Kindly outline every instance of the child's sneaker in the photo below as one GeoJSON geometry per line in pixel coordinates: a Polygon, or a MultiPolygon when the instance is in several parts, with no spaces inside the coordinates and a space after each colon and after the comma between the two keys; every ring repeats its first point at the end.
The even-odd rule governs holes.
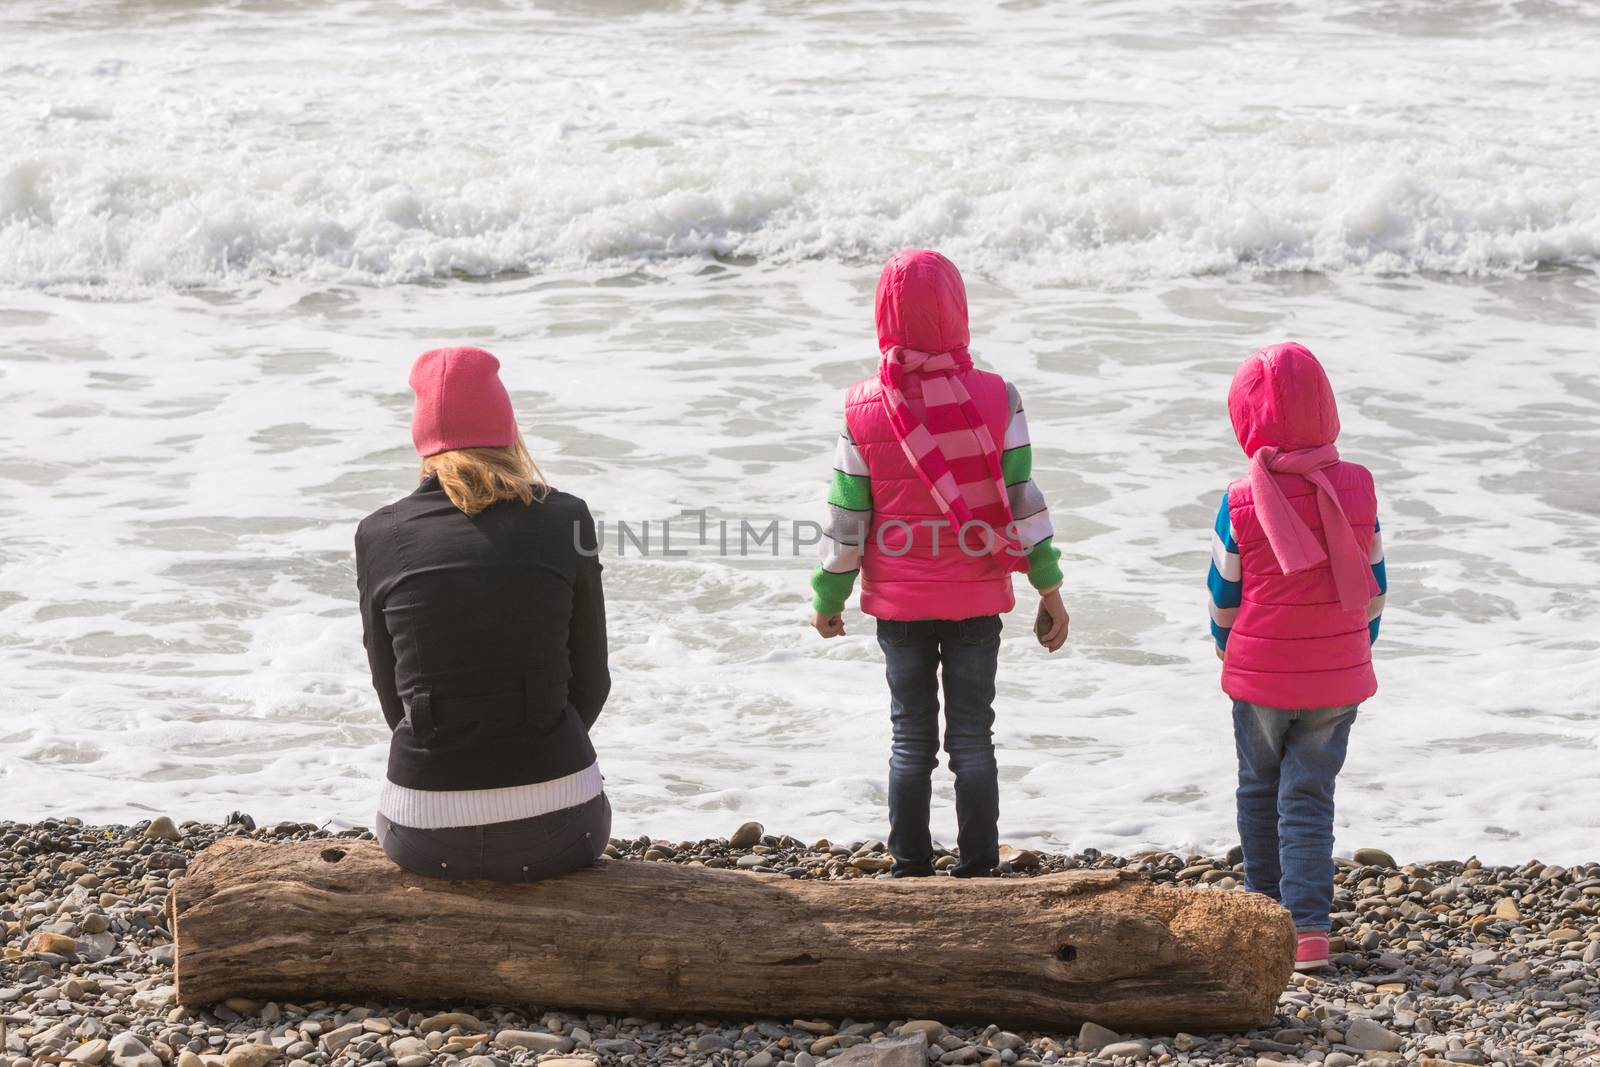
{"type": "Polygon", "coordinates": [[[1325,932],[1299,932],[1297,936],[1296,971],[1308,971],[1326,968],[1329,964],[1329,935],[1325,932]]]}

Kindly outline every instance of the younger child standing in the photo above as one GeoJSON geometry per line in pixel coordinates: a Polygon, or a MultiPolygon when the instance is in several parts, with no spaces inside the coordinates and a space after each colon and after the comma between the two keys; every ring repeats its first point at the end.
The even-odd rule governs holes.
{"type": "Polygon", "coordinates": [[[1038,638],[1052,653],[1066,641],[1068,620],[1059,592],[1061,573],[1045,501],[1031,479],[1031,448],[1020,397],[1006,380],[972,365],[964,284],[953,263],[934,251],[917,250],[898,253],[885,265],[876,290],[876,319],[881,360],[877,374],[851,387],[846,398],[845,428],[836,446],[823,562],[813,575],[813,625],[825,639],[845,633],[841,613],[859,572],[862,579],[862,611],[877,618],[877,637],[886,659],[893,741],[889,775],[890,847],[896,877],[932,875],[934,858],[929,822],[932,771],[938,762],[941,682],[944,696],[944,745],[955,777],[959,862],[952,873],[959,877],[989,874],[998,864],[998,778],[991,733],[1002,613],[1014,607],[1011,573],[1024,570],[1041,597],[1038,638]]]}
{"type": "Polygon", "coordinates": [[[1297,970],[1326,967],[1335,866],[1332,858],[1335,779],[1345,759],[1348,736],[1359,706],[1378,690],[1371,654],[1387,589],[1373,478],[1365,467],[1341,461],[1334,443],[1341,429],[1331,386],[1317,358],[1300,344],[1284,343],[1261,349],[1240,365],[1227,402],[1236,437],[1251,462],[1248,476],[1229,485],[1217,517],[1209,577],[1211,628],[1223,665],[1222,688],[1232,699],[1239,778],[1237,812],[1247,888],[1281,901],[1291,912],[1298,935],[1297,970]]]}

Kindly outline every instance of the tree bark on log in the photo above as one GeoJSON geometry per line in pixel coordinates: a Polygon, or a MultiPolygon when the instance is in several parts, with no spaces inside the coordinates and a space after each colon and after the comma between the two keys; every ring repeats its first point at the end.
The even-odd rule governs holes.
{"type": "Polygon", "coordinates": [[[1126,872],[1091,870],[1020,879],[815,880],[634,861],[611,862],[553,881],[522,885],[434,880],[400,870],[371,842],[332,840],[274,844],[225,838],[202,854],[168,896],[179,1001],[206,1004],[234,996],[291,1000],[381,998],[513,1004],[637,1015],[888,1020],[921,1017],[1060,1031],[1088,1020],[1126,1032],[1222,1031],[1267,1025],[1292,971],[1295,939],[1288,913],[1259,895],[1161,887],[1126,872]]]}

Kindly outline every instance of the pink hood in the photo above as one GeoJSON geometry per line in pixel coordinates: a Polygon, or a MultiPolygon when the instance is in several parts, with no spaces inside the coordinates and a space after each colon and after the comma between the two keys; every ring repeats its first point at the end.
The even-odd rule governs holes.
{"type": "Polygon", "coordinates": [[[1334,444],[1341,430],[1333,389],[1321,364],[1307,348],[1291,341],[1263,348],[1244,361],[1235,375],[1228,397],[1229,413],[1237,438],[1247,456],[1253,457],[1259,449],[1270,445],[1282,452],[1294,452],[1334,444]]]}
{"type": "Polygon", "coordinates": [[[937,354],[966,348],[969,343],[967,300],[963,280],[953,263],[936,251],[915,249],[899,252],[885,264],[877,286],[875,308],[880,352],[898,346],[915,351],[937,354]]]}

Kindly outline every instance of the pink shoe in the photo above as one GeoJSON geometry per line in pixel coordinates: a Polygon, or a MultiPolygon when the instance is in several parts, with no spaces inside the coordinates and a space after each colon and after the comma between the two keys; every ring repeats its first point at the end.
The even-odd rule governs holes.
{"type": "Polygon", "coordinates": [[[1326,968],[1329,964],[1329,936],[1327,932],[1316,931],[1298,932],[1295,971],[1308,971],[1326,968]]]}

